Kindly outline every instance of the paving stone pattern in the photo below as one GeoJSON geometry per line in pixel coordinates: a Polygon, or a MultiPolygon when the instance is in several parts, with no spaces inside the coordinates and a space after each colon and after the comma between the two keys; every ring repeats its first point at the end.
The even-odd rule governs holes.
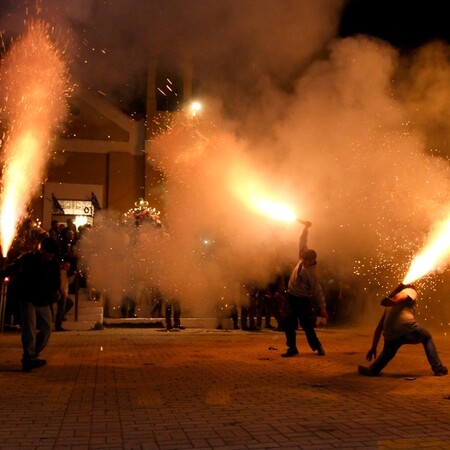
{"type": "MultiPolygon", "coordinates": [[[[20,363],[20,334],[11,332],[0,334],[0,449],[156,449],[167,450],[202,449],[450,449],[450,377],[433,377],[421,346],[403,347],[381,377],[367,378],[356,374],[357,365],[362,364],[371,340],[371,330],[326,328],[317,330],[326,350],[326,357],[320,357],[310,351],[301,332],[298,337],[300,356],[289,358],[279,357],[285,349],[284,334],[266,330],[258,332],[208,330],[195,328],[172,332],[161,329],[125,329],[116,328],[94,331],[73,331],[53,334],[44,355],[48,365],[29,373],[22,373],[20,363]]],[[[441,330],[433,331],[442,360],[450,366],[449,337],[441,330]]]]}

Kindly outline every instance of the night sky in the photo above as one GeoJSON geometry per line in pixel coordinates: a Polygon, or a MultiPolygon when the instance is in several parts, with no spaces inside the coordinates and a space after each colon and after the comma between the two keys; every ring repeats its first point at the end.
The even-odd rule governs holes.
{"type": "MultiPolygon", "coordinates": [[[[438,38],[450,42],[450,28],[447,10],[447,2],[439,0],[349,0],[342,16],[340,31],[340,35],[344,37],[360,33],[376,36],[391,43],[395,46],[406,50],[419,47],[433,38],[438,38]]],[[[12,11],[16,8],[14,0],[0,0],[0,16],[12,11]]]]}
{"type": "Polygon", "coordinates": [[[435,0],[421,0],[417,1],[399,0],[350,0],[342,17],[340,35],[344,37],[361,33],[378,37],[403,50],[412,50],[436,38],[450,42],[450,29],[446,2],[435,0]]]}

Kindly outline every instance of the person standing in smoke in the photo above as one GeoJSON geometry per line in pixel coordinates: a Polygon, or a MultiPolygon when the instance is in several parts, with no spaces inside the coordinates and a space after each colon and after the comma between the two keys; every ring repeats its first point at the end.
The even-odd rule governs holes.
{"type": "Polygon", "coordinates": [[[448,374],[448,369],[442,363],[439,357],[432,337],[429,331],[421,327],[416,323],[415,316],[415,308],[417,296],[417,291],[413,285],[406,285],[402,290],[391,297],[385,297],[380,304],[386,308],[374,332],[372,345],[367,354],[366,359],[371,362],[373,356],[376,360],[368,367],[358,366],[358,370],[359,374],[367,376],[379,376],[382,370],[394,357],[402,345],[409,344],[422,344],[424,348],[427,359],[435,376],[442,376],[448,374]],[[377,347],[382,333],[384,337],[384,347],[377,359],[377,347]]]}
{"type": "Polygon", "coordinates": [[[305,333],[310,348],[320,356],[324,356],[325,352],[323,347],[315,332],[316,314],[316,308],[319,307],[321,316],[327,318],[327,314],[324,296],[317,272],[317,255],[315,251],[307,247],[308,230],[311,225],[311,222],[300,222],[305,226],[300,236],[299,249],[299,260],[292,272],[289,279],[287,293],[290,310],[289,316],[285,322],[285,330],[287,351],[281,355],[284,357],[291,357],[299,354],[296,344],[296,328],[299,321],[302,328],[305,333]]]}
{"type": "Polygon", "coordinates": [[[170,300],[166,301],[165,311],[166,327],[168,331],[172,329],[178,329],[182,330],[186,328],[181,325],[180,317],[181,319],[181,303],[177,298],[173,297],[170,300]],[[171,318],[173,312],[173,325],[171,318]]]}

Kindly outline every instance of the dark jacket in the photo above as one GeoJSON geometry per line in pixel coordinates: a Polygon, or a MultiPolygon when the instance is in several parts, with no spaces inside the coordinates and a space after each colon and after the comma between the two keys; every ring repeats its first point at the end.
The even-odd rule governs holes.
{"type": "Polygon", "coordinates": [[[6,269],[7,275],[11,276],[15,287],[15,296],[18,301],[25,302],[30,302],[37,306],[45,306],[49,305],[56,300],[56,295],[60,288],[60,273],[59,264],[56,257],[49,261],[44,259],[40,251],[25,253],[6,269]]]}

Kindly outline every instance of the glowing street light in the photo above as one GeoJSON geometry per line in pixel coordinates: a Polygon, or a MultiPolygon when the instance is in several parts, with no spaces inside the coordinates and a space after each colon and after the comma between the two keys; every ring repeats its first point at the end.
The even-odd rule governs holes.
{"type": "Polygon", "coordinates": [[[196,117],[198,113],[202,110],[202,104],[198,101],[193,101],[190,106],[190,110],[192,115],[192,117],[196,117]]]}

